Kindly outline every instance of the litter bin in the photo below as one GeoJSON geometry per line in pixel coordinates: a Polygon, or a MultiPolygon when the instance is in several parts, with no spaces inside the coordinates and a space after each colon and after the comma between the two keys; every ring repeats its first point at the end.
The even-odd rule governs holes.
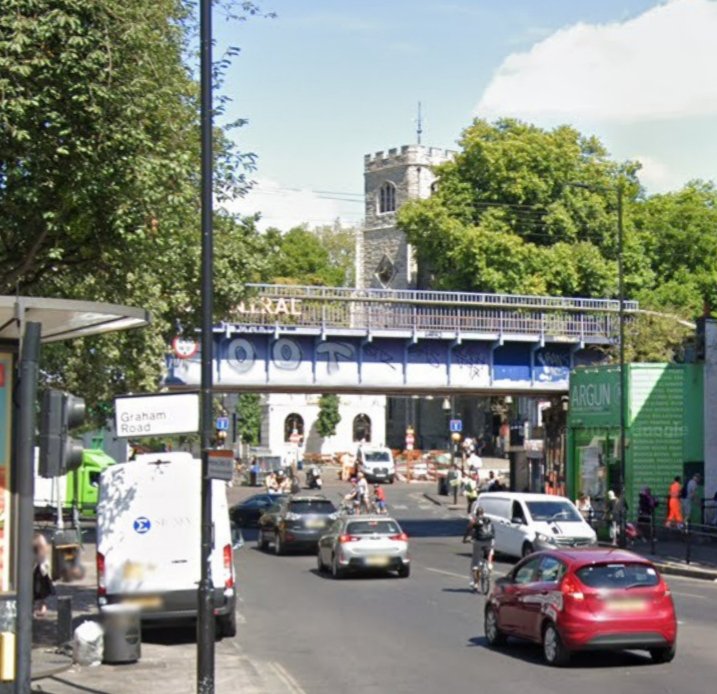
{"type": "Polygon", "coordinates": [[[104,650],[103,663],[113,664],[136,662],[141,657],[141,628],[140,611],[137,606],[120,604],[101,606],[101,611],[104,630],[104,650]]]}
{"type": "Polygon", "coordinates": [[[438,476],[437,481],[437,494],[439,495],[448,496],[449,494],[448,480],[446,475],[441,475],[443,476],[438,476]]]}

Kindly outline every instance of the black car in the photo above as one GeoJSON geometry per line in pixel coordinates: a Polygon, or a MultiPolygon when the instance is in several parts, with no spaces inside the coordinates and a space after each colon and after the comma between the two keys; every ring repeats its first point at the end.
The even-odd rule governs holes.
{"type": "Polygon", "coordinates": [[[295,495],[283,499],[278,509],[272,510],[262,515],[259,521],[258,547],[264,551],[272,542],[276,554],[282,554],[290,548],[298,548],[315,550],[319,539],[330,525],[338,516],[337,509],[329,499],[320,495],[295,495]]]}
{"type": "Polygon", "coordinates": [[[232,506],[229,511],[230,519],[240,527],[257,527],[261,516],[274,506],[280,505],[281,501],[286,498],[286,495],[262,493],[252,496],[232,506]]]}

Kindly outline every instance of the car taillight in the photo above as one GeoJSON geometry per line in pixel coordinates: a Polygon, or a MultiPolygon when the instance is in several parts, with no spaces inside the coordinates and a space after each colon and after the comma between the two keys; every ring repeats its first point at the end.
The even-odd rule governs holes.
{"type": "Polygon", "coordinates": [[[573,576],[568,574],[563,578],[560,589],[563,596],[571,598],[575,600],[584,600],[584,595],[581,589],[581,586],[577,579],[573,576]]]}
{"type": "Polygon", "coordinates": [[[105,558],[103,554],[97,551],[96,556],[97,579],[98,585],[97,592],[99,597],[103,597],[106,596],[105,571],[105,558]]]}
{"type": "Polygon", "coordinates": [[[399,533],[401,534],[397,534],[389,536],[390,541],[391,540],[408,542],[408,537],[406,533],[404,532],[399,533]]]}
{"type": "Polygon", "coordinates": [[[657,594],[661,597],[667,597],[671,596],[671,591],[667,584],[662,580],[657,587],[657,594]]]}
{"type": "Polygon", "coordinates": [[[338,539],[340,544],[343,544],[351,542],[360,540],[361,539],[357,536],[350,535],[346,534],[341,534],[338,539]]]}
{"type": "Polygon", "coordinates": [[[231,589],[233,587],[234,583],[232,572],[232,548],[230,544],[226,544],[223,549],[223,559],[225,574],[225,588],[231,589]]]}

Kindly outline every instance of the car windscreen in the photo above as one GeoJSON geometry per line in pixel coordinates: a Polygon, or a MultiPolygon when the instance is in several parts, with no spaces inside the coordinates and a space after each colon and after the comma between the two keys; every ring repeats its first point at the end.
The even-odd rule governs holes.
{"type": "Polygon", "coordinates": [[[364,458],[365,462],[390,462],[390,456],[388,452],[382,451],[368,451],[364,453],[364,458]]]}
{"type": "Polygon", "coordinates": [[[657,586],[660,581],[656,571],[652,566],[640,563],[613,563],[592,565],[583,567],[576,572],[577,576],[585,586],[598,589],[622,589],[657,586]]]}
{"type": "Polygon", "coordinates": [[[401,533],[400,529],[396,522],[389,520],[366,520],[364,521],[353,521],[348,524],[347,529],[347,533],[351,535],[378,534],[387,534],[391,535],[401,533]]]}
{"type": "Polygon", "coordinates": [[[538,521],[579,522],[583,520],[575,508],[569,503],[565,501],[555,500],[543,500],[539,501],[528,501],[527,506],[531,516],[534,521],[538,521]]]}
{"type": "Polygon", "coordinates": [[[316,500],[307,499],[292,501],[289,505],[289,511],[294,513],[303,514],[329,514],[336,511],[334,504],[329,500],[316,499],[316,500]]]}

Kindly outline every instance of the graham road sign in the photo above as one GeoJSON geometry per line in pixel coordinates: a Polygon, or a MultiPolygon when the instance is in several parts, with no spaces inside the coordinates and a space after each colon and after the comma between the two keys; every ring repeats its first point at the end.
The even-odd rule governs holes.
{"type": "Polygon", "coordinates": [[[148,395],[119,397],[115,399],[116,429],[117,437],[134,437],[186,433],[196,433],[199,429],[199,393],[163,393],[148,395]]]}
{"type": "Polygon", "coordinates": [[[449,423],[449,428],[450,432],[458,433],[462,432],[462,419],[451,419],[449,423]]]}

